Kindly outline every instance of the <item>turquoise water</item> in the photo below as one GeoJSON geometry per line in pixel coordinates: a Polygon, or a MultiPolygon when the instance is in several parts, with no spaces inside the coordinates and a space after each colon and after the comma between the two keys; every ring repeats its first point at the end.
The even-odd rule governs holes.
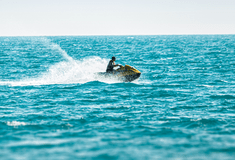
{"type": "Polygon", "coordinates": [[[141,159],[234,159],[235,153],[235,35],[194,35],[192,36],[78,36],[56,37],[0,37],[0,156],[2,160],[23,159],[141,159]],[[139,79],[130,83],[121,82],[116,79],[105,79],[96,76],[96,72],[104,72],[109,60],[113,55],[117,58],[116,62],[123,65],[128,64],[143,72],[139,79]]]}

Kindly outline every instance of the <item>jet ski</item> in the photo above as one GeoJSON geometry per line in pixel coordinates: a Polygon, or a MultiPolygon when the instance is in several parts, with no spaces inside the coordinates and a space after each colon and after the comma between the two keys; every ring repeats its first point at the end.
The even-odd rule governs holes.
{"type": "Polygon", "coordinates": [[[134,81],[135,80],[139,78],[141,74],[141,72],[133,67],[129,66],[130,65],[126,65],[124,66],[120,65],[118,69],[114,70],[114,71],[109,73],[107,72],[98,72],[99,77],[100,76],[103,76],[105,78],[116,78],[121,81],[128,82],[134,81]]]}

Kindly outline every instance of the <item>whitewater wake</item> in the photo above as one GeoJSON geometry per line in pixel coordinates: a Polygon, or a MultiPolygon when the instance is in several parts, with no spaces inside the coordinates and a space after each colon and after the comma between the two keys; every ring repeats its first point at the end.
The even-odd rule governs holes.
{"type": "Polygon", "coordinates": [[[50,48],[51,46],[53,50],[56,50],[62,55],[65,60],[64,60],[53,65],[49,67],[49,68],[46,72],[42,73],[37,77],[35,78],[31,78],[29,77],[21,80],[15,81],[0,81],[0,85],[20,86],[39,85],[61,84],[70,84],[77,83],[81,84],[86,83],[92,81],[99,81],[109,83],[115,83],[118,81],[114,79],[102,79],[102,77],[97,77],[97,72],[104,72],[108,63],[108,59],[103,59],[99,57],[95,56],[91,57],[87,57],[83,59],[79,60],[76,60],[71,57],[57,44],[53,43],[48,40],[44,40],[47,42],[45,43],[50,43],[50,48]]]}

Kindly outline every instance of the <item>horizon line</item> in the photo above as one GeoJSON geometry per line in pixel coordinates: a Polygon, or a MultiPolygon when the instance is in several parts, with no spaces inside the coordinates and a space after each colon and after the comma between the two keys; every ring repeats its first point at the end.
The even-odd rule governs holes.
{"type": "Polygon", "coordinates": [[[129,34],[131,35],[127,34],[97,34],[91,35],[93,34],[76,35],[69,35],[71,34],[65,35],[67,34],[63,35],[62,34],[60,35],[11,35],[1,36],[0,34],[0,37],[57,37],[74,36],[183,36],[181,35],[185,36],[198,35],[235,35],[235,33],[224,33],[226,34],[218,33],[207,33],[195,34],[191,33],[193,34],[138,34],[140,35],[136,34],[129,34]]]}

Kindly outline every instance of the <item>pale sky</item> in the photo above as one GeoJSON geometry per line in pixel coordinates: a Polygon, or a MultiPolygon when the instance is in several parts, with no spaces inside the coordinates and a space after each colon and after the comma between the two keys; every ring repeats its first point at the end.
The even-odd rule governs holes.
{"type": "Polygon", "coordinates": [[[0,0],[0,36],[49,36],[72,35],[159,35],[192,34],[235,34],[235,0],[0,0]]]}

